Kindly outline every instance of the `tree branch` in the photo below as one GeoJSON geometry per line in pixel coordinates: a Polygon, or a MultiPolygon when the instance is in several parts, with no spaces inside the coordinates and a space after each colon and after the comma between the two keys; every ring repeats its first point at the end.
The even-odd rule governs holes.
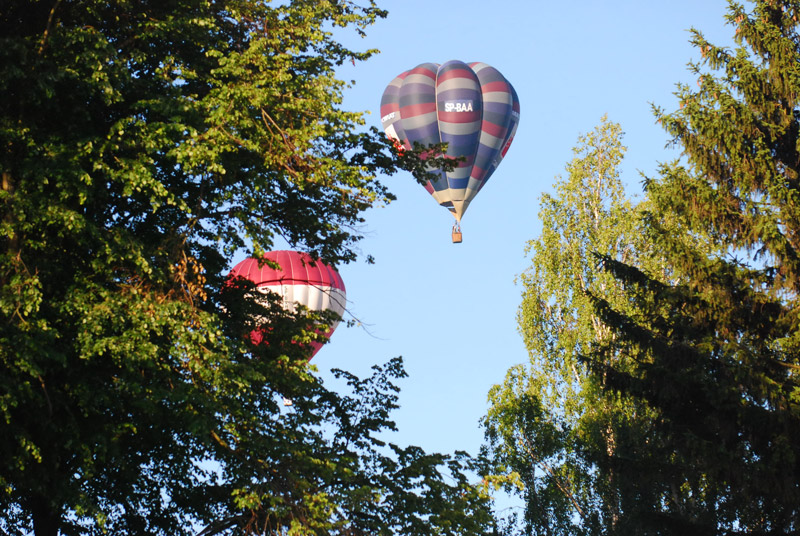
{"type": "Polygon", "coordinates": [[[524,434],[520,434],[519,438],[521,438],[526,451],[531,458],[535,465],[542,467],[551,477],[560,491],[570,500],[582,518],[585,519],[586,515],[583,509],[578,502],[574,495],[562,482],[558,476],[548,464],[536,456],[528,439],[524,434]]]}
{"type": "Polygon", "coordinates": [[[51,28],[54,17],[55,11],[62,0],[56,0],[56,1],[50,11],[46,27],[41,39],[37,53],[40,55],[42,54],[51,28]]]}

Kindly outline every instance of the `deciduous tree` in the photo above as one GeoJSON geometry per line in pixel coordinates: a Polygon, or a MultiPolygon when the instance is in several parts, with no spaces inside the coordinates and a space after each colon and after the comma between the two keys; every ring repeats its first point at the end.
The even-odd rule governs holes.
{"type": "Polygon", "coordinates": [[[399,159],[376,131],[363,130],[361,115],[340,109],[344,83],[334,76],[337,64],[367,59],[374,51],[354,52],[333,39],[333,29],[350,27],[360,32],[384,13],[371,2],[362,7],[347,0],[296,0],[274,4],[255,0],[10,1],[0,11],[0,360],[0,530],[12,535],[145,534],[380,534],[481,533],[489,524],[484,503],[460,472],[471,462],[382,444],[380,432],[393,427],[388,415],[402,368],[394,361],[367,380],[348,377],[355,394],[338,396],[324,389],[306,367],[308,352],[301,343],[315,337],[315,323],[327,318],[283,311],[277,303],[243,299],[254,289],[223,281],[233,252],[247,249],[256,254],[271,248],[277,236],[331,263],[353,261],[364,209],[392,199],[374,175],[394,171],[399,159]],[[257,317],[270,319],[268,345],[249,347],[246,336],[257,317]],[[280,405],[283,395],[295,400],[290,410],[280,405]]]}
{"type": "MultiPolygon", "coordinates": [[[[601,294],[617,305],[624,305],[622,287],[611,275],[597,268],[597,253],[625,262],[653,264],[647,242],[642,241],[639,212],[625,193],[618,171],[625,152],[620,125],[604,120],[594,131],[580,138],[573,160],[566,166],[567,176],[556,181],[554,194],[543,194],[541,204],[542,235],[527,244],[532,266],[519,277],[524,294],[518,314],[519,329],[531,357],[530,365],[511,368],[503,385],[494,387],[490,395],[492,403],[486,422],[488,452],[503,474],[495,477],[512,490],[518,484],[525,503],[522,529],[532,534],[596,534],[619,531],[627,524],[629,504],[634,493],[658,493],[650,483],[635,479],[621,480],[613,464],[603,463],[611,456],[629,456],[636,443],[648,434],[649,416],[644,407],[627,398],[607,394],[600,388],[604,378],[589,374],[579,359],[597,342],[612,339],[611,331],[594,311],[591,294],[601,294]]],[[[623,358],[616,354],[608,359],[616,363],[623,358]]]]}

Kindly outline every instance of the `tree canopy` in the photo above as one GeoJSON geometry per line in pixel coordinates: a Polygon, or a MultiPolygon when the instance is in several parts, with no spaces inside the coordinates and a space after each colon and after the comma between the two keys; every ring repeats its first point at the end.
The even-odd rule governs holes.
{"type": "MultiPolygon", "coordinates": [[[[487,450],[501,472],[495,481],[520,494],[526,499],[521,529],[533,534],[600,534],[626,530],[639,533],[627,524],[633,494],[656,494],[659,487],[647,478],[618,477],[614,466],[605,462],[609,454],[627,457],[648,434],[650,416],[644,407],[631,399],[603,393],[602,377],[588,374],[580,358],[596,343],[611,338],[611,332],[594,310],[591,293],[600,293],[617,306],[625,305],[623,289],[612,275],[599,269],[595,255],[603,254],[620,261],[652,265],[657,263],[642,235],[641,206],[635,206],[625,193],[619,170],[626,149],[622,144],[622,127],[604,118],[599,126],[579,140],[574,159],[566,165],[567,176],[556,181],[553,195],[543,193],[539,215],[542,222],[542,235],[528,243],[526,250],[531,258],[531,266],[520,277],[524,295],[518,313],[519,329],[530,355],[530,365],[511,368],[503,385],[495,386],[489,396],[492,404],[486,420],[487,450]]],[[[615,355],[610,359],[624,364],[624,356],[615,355]]]]}
{"type": "Polygon", "coordinates": [[[659,413],[658,428],[669,463],[655,472],[653,478],[670,479],[690,492],[690,501],[667,501],[652,506],[642,519],[652,525],[703,533],[782,534],[797,531],[800,520],[800,419],[797,340],[798,289],[796,260],[798,165],[798,105],[800,38],[797,30],[800,4],[793,1],[757,1],[750,11],[732,1],[727,19],[735,29],[736,49],[717,48],[695,30],[692,41],[702,54],[702,62],[691,67],[698,77],[698,89],[678,86],[679,109],[669,115],[657,108],[657,118],[683,152],[682,160],[662,167],[659,179],[646,182],[646,191],[654,206],[647,216],[648,237],[664,255],[670,269],[666,278],[604,257],[605,267],[625,285],[633,313],[622,312],[597,295],[597,308],[617,336],[611,344],[603,344],[590,354],[589,363],[597,373],[609,376],[608,387],[643,400],[659,413]],[[602,356],[618,351],[634,357],[635,368],[627,371],[601,365],[602,356]],[[680,228],[667,231],[661,221],[672,217],[680,228]],[[685,238],[694,237],[715,247],[711,252],[685,238]]]}
{"type": "Polygon", "coordinates": [[[661,165],[658,177],[644,180],[646,200],[638,206],[640,241],[628,235],[629,226],[603,231],[628,243],[644,245],[632,259],[590,233],[566,242],[571,226],[584,228],[582,216],[589,213],[589,192],[578,191],[578,202],[565,196],[556,205],[547,198],[543,207],[564,207],[534,247],[535,256],[521,311],[521,327],[533,356],[532,370],[515,370],[498,391],[488,422],[489,440],[506,471],[516,471],[527,485],[528,532],[568,533],[572,523],[587,534],[794,534],[800,529],[800,416],[798,370],[798,186],[800,159],[798,92],[800,85],[800,3],[789,0],[759,0],[745,6],[730,1],[727,22],[734,28],[735,48],[716,47],[695,29],[691,37],[702,58],[690,67],[698,86],[678,85],[679,108],[670,114],[656,107],[655,115],[682,153],[678,160],[661,165]],[[579,266],[562,256],[588,243],[579,266]],[[536,457],[525,453],[519,440],[527,435],[536,457]],[[598,512],[599,524],[586,523],[582,512],[598,512]],[[587,266],[595,284],[582,284],[587,266]],[[552,511],[536,517],[537,505],[552,511]],[[561,272],[560,289],[552,282],[561,272]]]}
{"type": "Polygon", "coordinates": [[[361,114],[340,109],[344,83],[334,76],[337,64],[365,60],[375,51],[350,51],[334,38],[333,29],[362,31],[384,12],[371,2],[300,0],[275,4],[254,0],[208,0],[45,2],[10,0],[0,11],[0,173],[0,423],[0,530],[10,535],[149,534],[446,534],[483,533],[490,524],[484,501],[460,471],[473,462],[461,455],[449,457],[384,444],[378,437],[393,426],[389,418],[402,365],[393,360],[365,381],[345,374],[353,396],[327,392],[306,367],[308,349],[301,343],[320,336],[316,327],[326,316],[286,312],[277,303],[244,299],[254,289],[224,282],[231,254],[244,249],[257,255],[271,248],[278,237],[332,264],[354,260],[363,210],[393,199],[375,175],[412,162],[412,155],[398,156],[375,130],[363,130],[361,114]],[[246,342],[255,318],[270,318],[268,344],[254,347],[246,342]],[[284,395],[295,400],[291,409],[280,405],[284,395]]]}

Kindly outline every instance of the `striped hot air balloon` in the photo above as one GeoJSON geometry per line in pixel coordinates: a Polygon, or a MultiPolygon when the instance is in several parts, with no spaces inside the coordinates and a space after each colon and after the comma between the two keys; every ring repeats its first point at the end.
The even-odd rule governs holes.
{"type": "MultiPolygon", "coordinates": [[[[315,261],[307,254],[295,251],[273,251],[266,254],[265,258],[280,264],[280,269],[274,269],[265,264],[260,267],[257,259],[249,258],[237,264],[232,270],[229,277],[242,277],[256,284],[257,289],[265,293],[270,291],[279,294],[283,300],[283,308],[294,311],[298,303],[314,311],[332,310],[341,318],[344,313],[346,304],[346,292],[343,280],[335,269],[319,261],[315,261]]],[[[261,340],[261,332],[255,331],[250,335],[257,345],[261,340]]],[[[312,342],[313,350],[312,357],[321,349],[322,343],[312,342]]],[[[336,321],[330,327],[325,336],[330,337],[340,322],[336,321]]]]}
{"type": "Polygon", "coordinates": [[[469,63],[453,60],[443,64],[425,63],[401,74],[391,81],[384,92],[381,103],[381,121],[387,135],[410,150],[417,143],[426,146],[439,143],[448,143],[446,157],[464,158],[452,172],[430,169],[438,174],[437,178],[428,181],[425,187],[438,203],[451,211],[456,219],[453,235],[454,242],[460,242],[460,221],[469,205],[491,176],[505,155],[515,135],[519,119],[520,106],[515,90],[500,72],[485,63],[469,63]]]}

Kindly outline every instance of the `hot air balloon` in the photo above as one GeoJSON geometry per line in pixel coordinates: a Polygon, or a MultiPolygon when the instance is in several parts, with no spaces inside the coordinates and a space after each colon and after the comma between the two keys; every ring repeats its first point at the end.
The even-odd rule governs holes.
{"type": "MultiPolygon", "coordinates": [[[[273,251],[265,254],[264,257],[279,264],[281,269],[274,269],[265,264],[260,267],[257,258],[248,258],[237,264],[228,277],[233,278],[239,276],[255,283],[258,290],[265,293],[270,291],[279,294],[283,300],[283,308],[294,311],[298,303],[313,311],[332,310],[340,319],[345,310],[346,300],[346,292],[344,282],[336,270],[318,260],[314,261],[309,255],[295,251],[273,251]]],[[[255,330],[250,336],[257,345],[261,340],[261,333],[255,330]]],[[[322,343],[312,342],[313,352],[311,358],[321,349],[322,343]]],[[[338,319],[330,327],[325,336],[329,338],[339,323],[338,319]]]]}
{"type": "Polygon", "coordinates": [[[452,172],[430,169],[438,177],[428,181],[425,187],[438,203],[448,209],[456,219],[453,229],[453,242],[461,242],[460,221],[469,205],[491,176],[505,155],[515,135],[519,119],[520,104],[514,88],[497,69],[481,62],[469,63],[453,60],[443,64],[425,63],[401,74],[391,81],[384,92],[381,103],[381,121],[386,134],[410,150],[416,142],[424,146],[441,143],[448,143],[445,157],[464,158],[452,172]]]}

